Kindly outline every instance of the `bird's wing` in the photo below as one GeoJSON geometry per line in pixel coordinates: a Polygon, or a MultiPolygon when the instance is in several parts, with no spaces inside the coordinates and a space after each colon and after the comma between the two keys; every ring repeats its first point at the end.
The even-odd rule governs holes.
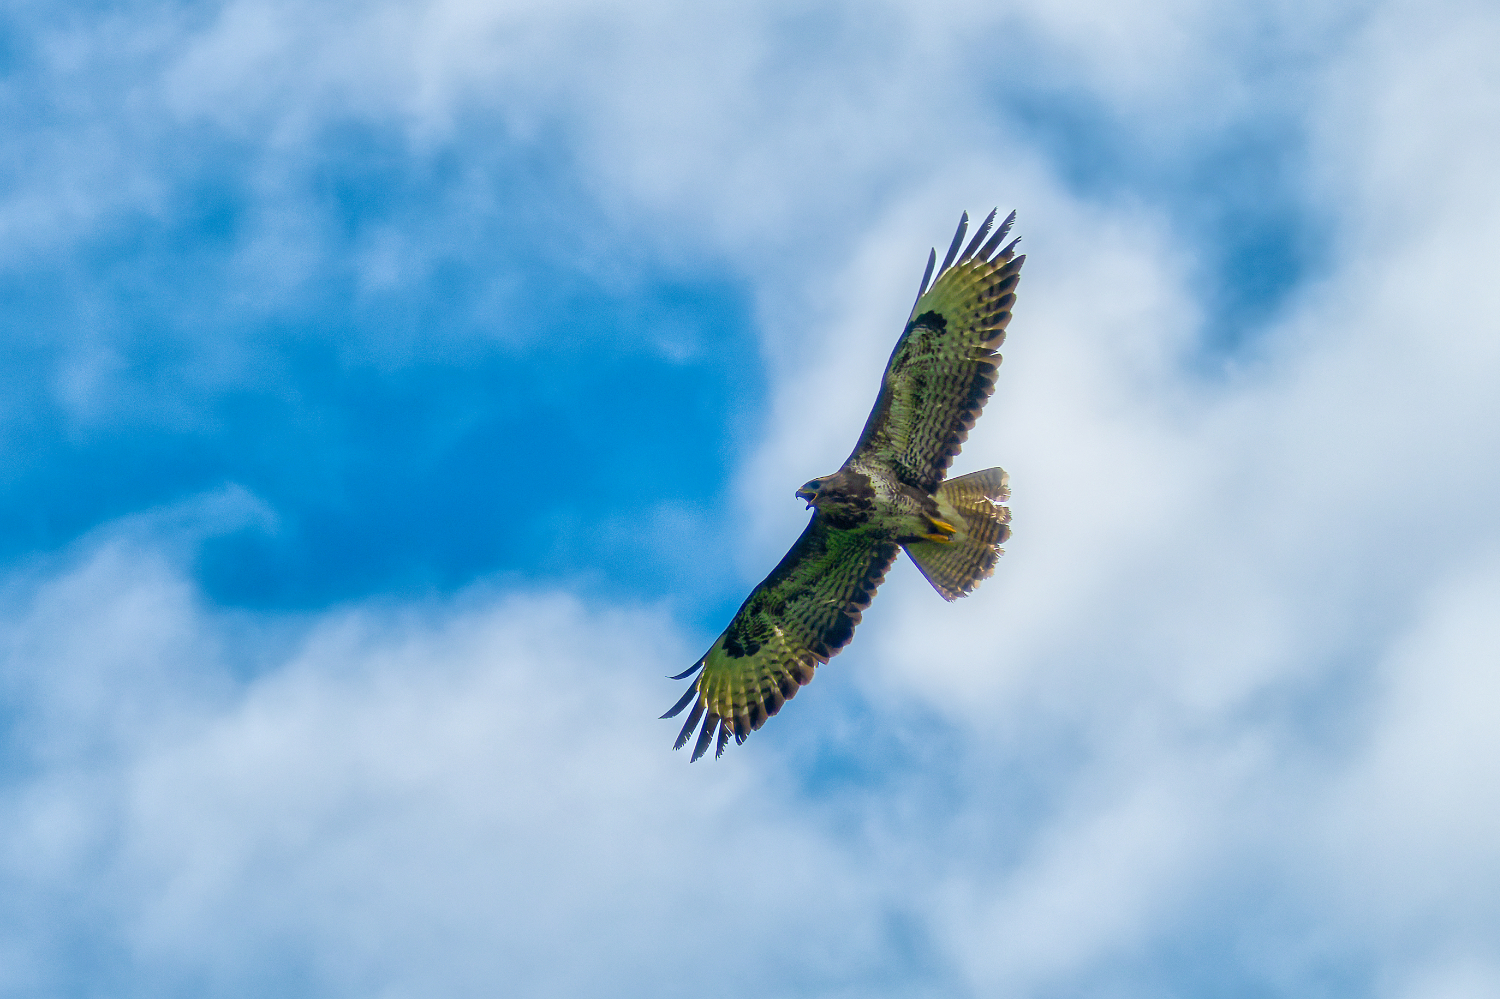
{"type": "Polygon", "coordinates": [[[994,211],[961,254],[957,253],[968,224],[966,213],[931,290],[926,287],[936,257],[933,253],[908,324],[888,361],[878,398],[850,459],[851,466],[879,465],[891,469],[900,480],[930,492],[937,488],[993,390],[996,371],[1001,359],[995,350],[1003,341],[1024,256],[1014,256],[1015,241],[996,251],[1014,221],[1014,212],[986,243],[994,211]]]}
{"type": "Polygon", "coordinates": [[[692,702],[693,708],[673,748],[683,748],[701,718],[703,724],[691,759],[702,757],[717,732],[716,755],[721,753],[731,733],[740,743],[812,678],[814,670],[846,645],[899,550],[895,543],[863,528],[844,530],[829,527],[821,514],[815,514],[805,531],[768,577],[751,593],[729,625],[703,657],[677,680],[702,671],[685,695],[663,718],[674,717],[692,702]]]}

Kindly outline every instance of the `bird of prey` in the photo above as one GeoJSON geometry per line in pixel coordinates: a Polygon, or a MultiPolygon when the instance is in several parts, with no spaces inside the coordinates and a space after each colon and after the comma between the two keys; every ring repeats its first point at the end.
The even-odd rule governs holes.
{"type": "Polygon", "coordinates": [[[673,680],[702,672],[664,719],[693,706],[673,748],[682,748],[702,721],[691,760],[697,761],[716,740],[716,758],[732,734],[739,744],[812,680],[814,669],[844,648],[899,551],[904,549],[937,592],[949,601],[965,595],[992,572],[1009,530],[1007,474],[996,467],[946,480],[947,471],[991,393],[1024,257],[1014,255],[1016,239],[999,249],[1015,218],[1014,211],[986,241],[997,212],[992,211],[965,247],[968,216],[965,212],[934,281],[935,248],[930,254],[913,309],[885,369],[876,401],[852,454],[836,472],[810,480],[795,492],[815,512],[804,532],[770,575],[753,590],[723,633],[694,665],[673,680]]]}

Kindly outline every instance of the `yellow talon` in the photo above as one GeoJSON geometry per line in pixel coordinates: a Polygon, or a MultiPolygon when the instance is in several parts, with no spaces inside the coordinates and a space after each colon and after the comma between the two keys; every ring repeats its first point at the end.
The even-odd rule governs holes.
{"type": "Polygon", "coordinates": [[[950,543],[953,537],[959,530],[943,520],[929,516],[927,517],[931,533],[919,535],[922,539],[938,543],[950,543]]]}

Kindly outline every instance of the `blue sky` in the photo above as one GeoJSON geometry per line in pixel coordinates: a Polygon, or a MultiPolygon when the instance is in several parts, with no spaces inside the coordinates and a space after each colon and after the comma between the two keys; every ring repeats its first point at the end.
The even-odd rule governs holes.
{"type": "Polygon", "coordinates": [[[701,995],[706,989],[778,996],[1262,996],[1463,999],[1500,995],[1499,537],[1491,510],[1500,479],[1500,294],[1496,285],[1500,15],[1485,4],[1453,2],[880,4],[328,3],[240,0],[224,4],[10,5],[0,17],[0,468],[0,996],[701,995]],[[856,436],[927,256],[956,217],[1015,207],[1029,258],[995,398],[954,468],[1010,470],[1016,534],[993,580],[952,606],[898,563],[849,648],[781,716],[718,762],[689,765],[658,716],[681,692],[663,677],[689,665],[801,529],[797,484],[838,466],[856,436]]]}

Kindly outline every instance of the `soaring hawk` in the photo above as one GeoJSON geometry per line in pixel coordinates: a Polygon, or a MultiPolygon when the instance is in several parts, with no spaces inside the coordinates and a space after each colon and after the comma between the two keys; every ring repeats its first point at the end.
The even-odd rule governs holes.
{"type": "Polygon", "coordinates": [[[731,734],[740,743],[813,679],[814,669],[845,647],[899,550],[904,549],[939,594],[950,601],[965,595],[991,573],[1009,532],[1007,473],[996,467],[945,480],[947,470],[991,394],[1024,256],[1013,254],[1018,239],[999,249],[1015,218],[1015,212],[986,240],[997,213],[993,210],[961,253],[969,219],[965,212],[934,282],[935,249],[930,254],[915,305],[885,369],[877,400],[852,454],[835,473],[810,480],[795,493],[815,511],[808,526],[784,558],[752,592],[706,654],[674,680],[702,672],[664,719],[693,706],[673,748],[682,748],[702,721],[691,760],[698,760],[716,740],[716,755],[721,755],[731,734]]]}

